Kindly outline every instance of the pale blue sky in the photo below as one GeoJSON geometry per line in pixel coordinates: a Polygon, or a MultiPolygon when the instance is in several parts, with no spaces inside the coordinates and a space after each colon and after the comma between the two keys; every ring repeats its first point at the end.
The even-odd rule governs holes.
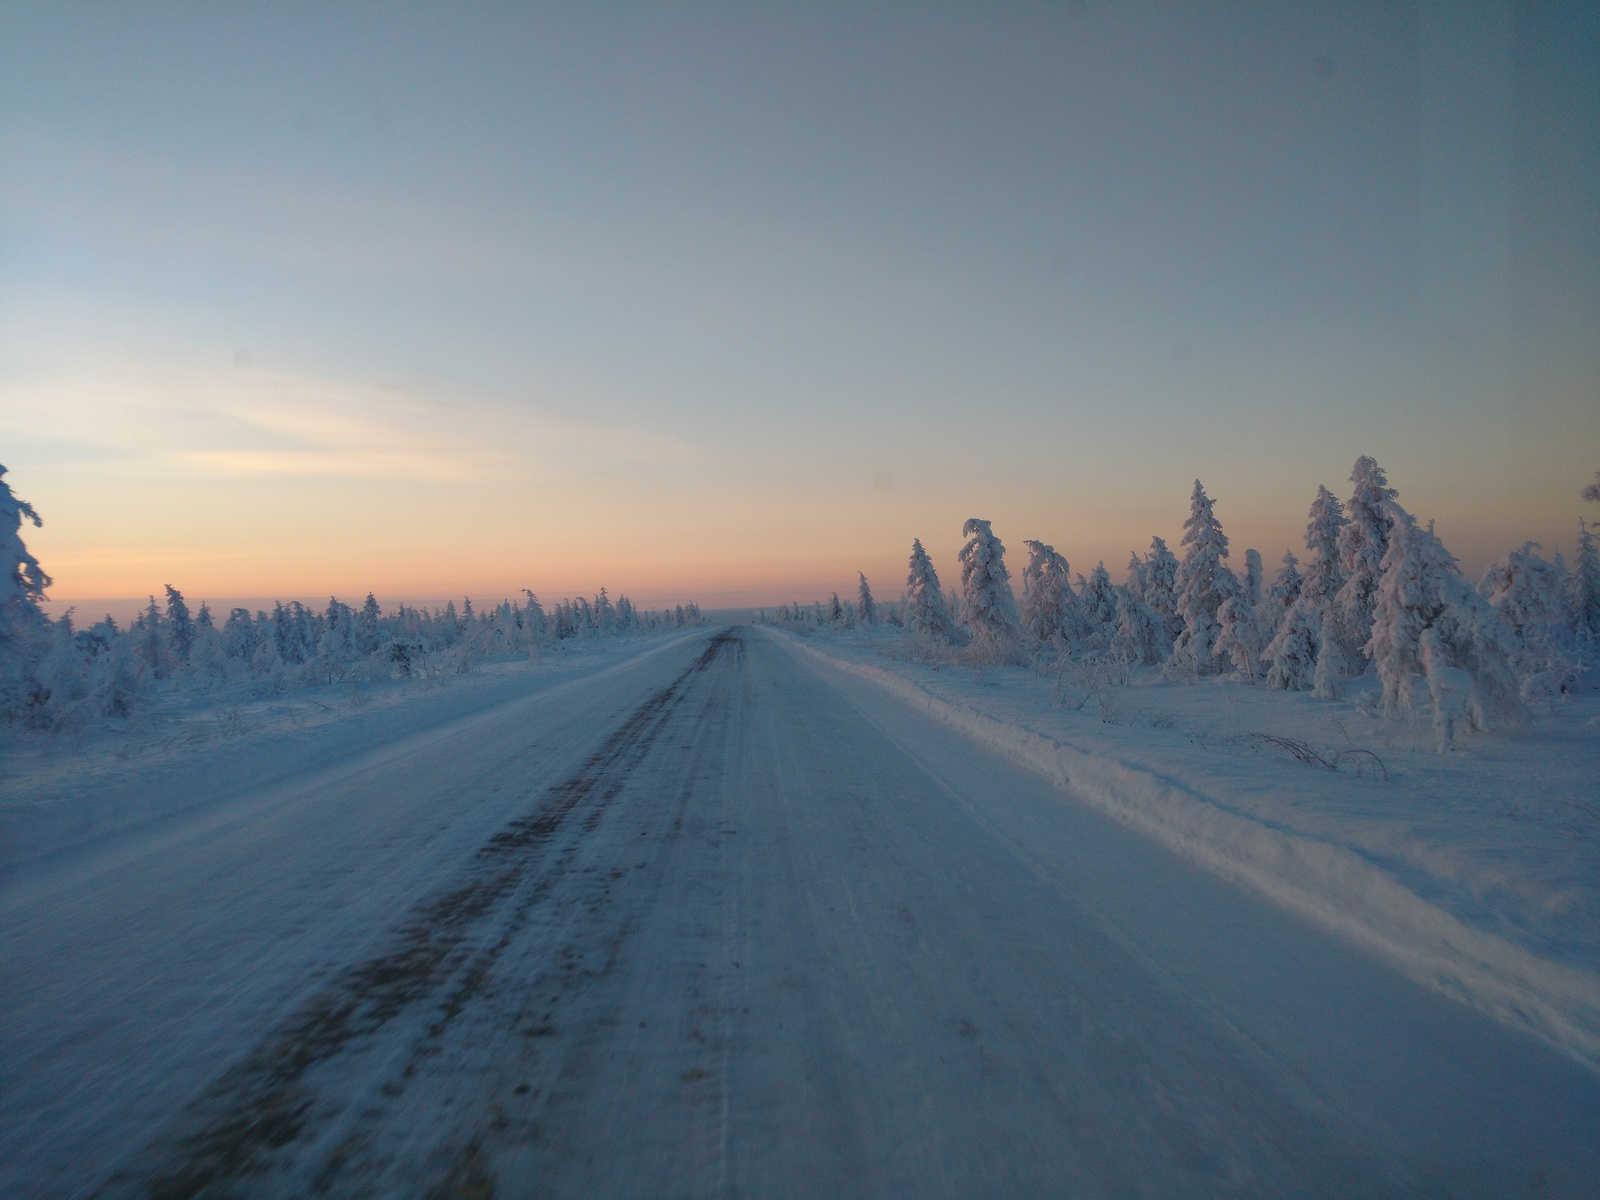
{"type": "Polygon", "coordinates": [[[1582,486],[1600,463],[1600,10],[1594,6],[1098,4],[1029,6],[0,5],[0,461],[49,523],[34,539],[63,596],[140,593],[187,578],[209,591],[597,587],[767,600],[847,585],[860,567],[896,592],[913,535],[949,570],[964,516],[989,516],[1002,538],[1051,540],[1082,570],[1179,531],[1193,477],[1203,478],[1238,549],[1254,544],[1272,563],[1298,537],[1318,482],[1344,494],[1351,460],[1368,452],[1470,567],[1529,537],[1569,550],[1582,486]]]}

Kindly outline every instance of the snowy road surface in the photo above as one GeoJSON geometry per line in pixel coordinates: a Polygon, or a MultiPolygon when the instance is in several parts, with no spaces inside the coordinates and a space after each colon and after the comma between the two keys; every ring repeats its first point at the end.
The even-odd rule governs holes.
{"type": "Polygon", "coordinates": [[[279,787],[152,837],[13,881],[0,896],[0,1196],[217,1196],[1551,1196],[1600,1194],[1600,1080],[1545,1046],[1396,976],[1375,961],[1184,862],[955,736],[867,683],[833,671],[754,629],[736,628],[673,644],[626,665],[279,787]]]}

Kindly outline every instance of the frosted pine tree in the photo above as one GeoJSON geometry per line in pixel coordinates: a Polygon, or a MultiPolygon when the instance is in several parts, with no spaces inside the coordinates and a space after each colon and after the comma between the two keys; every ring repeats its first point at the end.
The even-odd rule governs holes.
{"type": "Polygon", "coordinates": [[[1232,665],[1235,672],[1252,681],[1262,674],[1260,665],[1267,640],[1263,632],[1257,608],[1248,604],[1243,594],[1227,597],[1219,606],[1217,616],[1219,631],[1213,650],[1214,657],[1232,665]]]}
{"type": "Polygon", "coordinates": [[[1341,533],[1348,523],[1342,503],[1324,486],[1319,486],[1318,493],[1310,507],[1304,541],[1308,552],[1302,592],[1312,604],[1319,606],[1332,602],[1346,581],[1339,560],[1339,544],[1341,533]]]}
{"type": "Polygon", "coordinates": [[[23,543],[20,531],[25,521],[39,528],[43,523],[31,505],[15,496],[4,478],[6,469],[0,465],[0,716],[8,720],[21,713],[37,699],[41,686],[37,676],[37,665],[47,646],[45,620],[39,605],[52,581],[23,543]]]}
{"type": "Polygon", "coordinates": [[[1371,634],[1377,584],[1393,521],[1388,505],[1398,496],[1374,459],[1363,455],[1356,460],[1350,479],[1355,486],[1347,510],[1348,520],[1338,535],[1339,566],[1344,580],[1334,600],[1335,628],[1352,666],[1358,672],[1364,669],[1368,657],[1364,648],[1371,634]]]}
{"type": "Polygon", "coordinates": [[[1600,643],[1600,554],[1597,550],[1594,537],[1584,522],[1580,521],[1579,531],[1569,585],[1570,602],[1569,609],[1572,615],[1574,630],[1582,644],[1586,644],[1592,653],[1600,643]]]}
{"type": "Polygon", "coordinates": [[[863,572],[858,572],[859,583],[858,592],[857,614],[861,623],[869,625],[876,623],[877,617],[876,605],[867,579],[863,572]]]}
{"type": "Polygon", "coordinates": [[[1267,594],[1267,602],[1278,613],[1274,621],[1281,621],[1282,614],[1288,610],[1299,598],[1304,580],[1298,568],[1298,560],[1291,551],[1286,551],[1279,569],[1267,594]]]}
{"type": "Polygon", "coordinates": [[[1308,552],[1305,573],[1300,580],[1293,606],[1284,613],[1264,653],[1270,665],[1266,678],[1270,687],[1292,690],[1314,690],[1323,698],[1333,698],[1336,680],[1345,661],[1333,633],[1333,603],[1344,581],[1337,554],[1340,533],[1347,523],[1341,502],[1321,485],[1308,512],[1305,542],[1308,552]],[[1321,654],[1324,646],[1330,648],[1327,655],[1321,654]]]}
{"type": "Polygon", "coordinates": [[[1069,562],[1051,546],[1036,540],[1027,540],[1024,544],[1029,552],[1029,563],[1024,569],[1021,620],[1025,632],[1040,643],[1074,640],[1081,629],[1077,601],[1071,587],[1069,562]]]}
{"type": "Polygon", "coordinates": [[[161,626],[161,615],[153,594],[148,599],[147,609],[131,624],[129,632],[136,659],[145,670],[156,679],[166,678],[168,654],[161,626]]]}
{"type": "Polygon", "coordinates": [[[1245,554],[1246,570],[1243,582],[1244,600],[1253,608],[1261,604],[1264,571],[1261,555],[1254,549],[1246,549],[1245,554]]]}
{"type": "Polygon", "coordinates": [[[917,633],[933,637],[946,638],[952,633],[953,623],[944,599],[936,572],[919,539],[914,539],[910,557],[903,603],[907,627],[917,633]]]}
{"type": "Polygon", "coordinates": [[[39,614],[38,606],[52,582],[22,541],[20,531],[25,521],[41,528],[42,521],[30,504],[17,498],[3,478],[7,469],[0,464],[0,571],[0,631],[23,620],[24,609],[31,616],[39,614]]]}
{"type": "Polygon", "coordinates": [[[1118,624],[1117,591],[1102,561],[1096,567],[1083,582],[1078,600],[1078,606],[1089,637],[1098,638],[1103,644],[1113,634],[1118,624]]]}
{"type": "Polygon", "coordinates": [[[1145,562],[1139,558],[1137,552],[1130,552],[1123,588],[1142,602],[1146,601],[1147,570],[1145,562]]]}
{"type": "Polygon", "coordinates": [[[1201,481],[1196,479],[1191,499],[1191,513],[1185,524],[1185,533],[1181,543],[1187,550],[1176,579],[1177,605],[1185,627],[1176,640],[1170,661],[1173,666],[1206,675],[1216,670],[1213,650],[1220,628],[1217,613],[1223,601],[1237,593],[1237,585],[1224,560],[1228,555],[1228,542],[1214,513],[1214,502],[1205,494],[1201,481]]]}
{"type": "Polygon", "coordinates": [[[1596,471],[1596,480],[1583,488],[1580,494],[1582,498],[1587,501],[1600,503],[1600,471],[1596,471]]]}
{"type": "Polygon", "coordinates": [[[175,669],[181,672],[187,669],[190,654],[194,639],[194,629],[192,617],[182,594],[168,583],[165,587],[167,600],[164,624],[168,650],[175,669]]]}
{"type": "Polygon", "coordinates": [[[1183,628],[1183,618],[1179,615],[1176,585],[1179,564],[1162,537],[1152,537],[1150,552],[1145,556],[1143,576],[1144,590],[1141,597],[1146,605],[1158,619],[1160,632],[1170,653],[1172,644],[1183,628]]]}
{"type": "Polygon", "coordinates": [[[1510,660],[1516,646],[1509,630],[1476,590],[1463,580],[1456,562],[1430,528],[1424,529],[1392,499],[1386,504],[1390,535],[1374,596],[1373,631],[1366,649],[1380,677],[1384,710],[1393,713],[1416,708],[1425,695],[1432,708],[1442,747],[1462,721],[1479,730],[1487,727],[1492,716],[1507,716],[1518,711],[1516,680],[1510,660]]]}
{"type": "Polygon", "coordinates": [[[1513,661],[1519,675],[1524,700],[1562,694],[1578,673],[1578,649],[1574,641],[1569,610],[1566,574],[1537,554],[1538,543],[1528,542],[1489,566],[1478,589],[1512,632],[1516,645],[1513,661]]]}
{"type": "Polygon", "coordinates": [[[1170,652],[1170,643],[1165,637],[1164,623],[1141,599],[1126,587],[1117,590],[1117,625],[1112,640],[1112,649],[1130,661],[1151,665],[1162,662],[1170,652]]]}
{"type": "Polygon", "coordinates": [[[1009,652],[1013,651],[1021,636],[1021,628],[1004,558],[1004,545],[992,533],[990,521],[973,518],[965,522],[962,534],[969,539],[959,553],[961,572],[962,615],[976,642],[1009,652]]]}
{"type": "Polygon", "coordinates": [[[1293,691],[1311,691],[1315,688],[1318,651],[1321,640],[1321,615],[1324,609],[1314,605],[1296,603],[1287,611],[1265,655],[1269,663],[1266,677],[1269,687],[1293,691]]]}

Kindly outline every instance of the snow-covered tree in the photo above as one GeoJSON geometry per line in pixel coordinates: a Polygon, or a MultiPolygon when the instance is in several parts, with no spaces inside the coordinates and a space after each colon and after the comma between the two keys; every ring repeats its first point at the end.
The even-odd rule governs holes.
{"type": "MultiPolygon", "coordinates": [[[[1271,687],[1287,690],[1314,691],[1322,698],[1332,698],[1345,661],[1334,632],[1333,602],[1344,581],[1338,558],[1339,536],[1347,523],[1341,502],[1321,485],[1308,512],[1305,542],[1308,551],[1305,574],[1300,577],[1292,606],[1282,614],[1264,653],[1269,664],[1266,680],[1271,687]]],[[[1285,570],[1292,570],[1293,556],[1286,553],[1285,570]]]]}
{"type": "Polygon", "coordinates": [[[1308,513],[1308,524],[1305,531],[1305,543],[1308,553],[1302,591],[1312,605],[1319,607],[1333,601],[1346,581],[1340,563],[1338,547],[1342,531],[1348,523],[1342,502],[1321,485],[1308,513]]]}
{"type": "Polygon", "coordinates": [[[1251,606],[1241,594],[1226,598],[1219,607],[1217,615],[1219,630],[1212,652],[1218,660],[1230,663],[1235,671],[1252,681],[1262,674],[1260,665],[1268,639],[1257,606],[1251,606]]]}
{"type": "Polygon", "coordinates": [[[1252,608],[1261,604],[1264,570],[1261,556],[1256,549],[1246,549],[1245,554],[1246,570],[1243,582],[1244,599],[1252,608]]]}
{"type": "Polygon", "coordinates": [[[1580,493],[1582,498],[1587,501],[1600,503],[1600,471],[1596,471],[1596,480],[1584,487],[1580,493]]]}
{"type": "Polygon", "coordinates": [[[1578,673],[1577,651],[1568,606],[1568,582],[1565,573],[1536,553],[1538,543],[1528,542],[1490,565],[1479,584],[1479,591],[1511,631],[1517,645],[1512,659],[1519,675],[1524,699],[1560,695],[1578,673]]]}
{"type": "Polygon", "coordinates": [[[15,496],[3,477],[6,469],[0,465],[0,717],[10,720],[47,699],[47,690],[38,673],[39,659],[47,652],[48,630],[39,605],[52,581],[26,547],[20,532],[25,521],[41,527],[42,522],[31,505],[15,496]]]}
{"type": "Polygon", "coordinates": [[[1600,555],[1597,551],[1594,537],[1584,522],[1580,521],[1575,555],[1570,577],[1569,594],[1569,610],[1572,616],[1574,630],[1580,640],[1592,648],[1600,644],[1600,555]]]}
{"type": "Polygon", "coordinates": [[[1516,682],[1511,663],[1516,644],[1509,630],[1478,592],[1464,580],[1455,561],[1429,527],[1424,529],[1392,499],[1386,502],[1387,545],[1374,598],[1372,634],[1365,649],[1380,676],[1383,708],[1390,713],[1415,708],[1425,689],[1438,721],[1448,725],[1453,736],[1455,715],[1463,715],[1474,728],[1484,729],[1493,715],[1510,715],[1518,710],[1516,682]],[[1431,631],[1425,660],[1423,635],[1431,631]],[[1461,696],[1463,679],[1469,695],[1461,696]]]}
{"type": "Polygon", "coordinates": [[[1138,555],[1136,551],[1131,551],[1123,585],[1124,589],[1142,602],[1146,600],[1147,574],[1146,564],[1138,555]]]}
{"type": "Polygon", "coordinates": [[[1178,561],[1161,537],[1155,535],[1151,542],[1151,548],[1144,560],[1142,600],[1160,622],[1162,634],[1169,648],[1183,627],[1177,596],[1178,561]]]}
{"type": "Polygon", "coordinates": [[[0,628],[21,622],[24,609],[31,615],[38,615],[38,606],[52,582],[23,542],[20,532],[25,521],[41,528],[42,521],[31,505],[15,496],[3,478],[7,469],[0,464],[0,628]]]}
{"type": "Polygon", "coordinates": [[[869,625],[876,623],[877,619],[877,608],[867,579],[863,572],[858,572],[859,581],[858,592],[857,614],[861,623],[869,625]]]}
{"type": "Polygon", "coordinates": [[[1291,551],[1286,551],[1280,567],[1266,596],[1267,603],[1275,610],[1274,625],[1281,620],[1282,615],[1298,600],[1305,580],[1298,568],[1298,560],[1291,551]]]}
{"type": "Polygon", "coordinates": [[[1137,596],[1129,589],[1121,588],[1117,590],[1117,623],[1110,648],[1132,661],[1152,665],[1162,662],[1170,652],[1170,641],[1166,638],[1164,622],[1137,596]]]}
{"type": "Polygon", "coordinates": [[[164,625],[168,651],[175,668],[180,671],[184,670],[187,666],[194,637],[193,619],[181,592],[168,583],[165,587],[167,599],[164,625]]]}
{"type": "Polygon", "coordinates": [[[1269,663],[1266,677],[1269,687],[1293,691],[1311,691],[1315,688],[1318,652],[1322,640],[1321,615],[1326,609],[1310,604],[1297,603],[1287,611],[1265,655],[1269,663]]]}
{"type": "Polygon", "coordinates": [[[1354,488],[1347,510],[1348,520],[1338,534],[1339,565],[1344,580],[1334,600],[1336,630],[1345,651],[1358,672],[1364,668],[1368,657],[1365,647],[1371,635],[1377,585],[1393,522],[1388,505],[1398,496],[1396,490],[1387,486],[1385,474],[1374,459],[1363,455],[1356,460],[1350,478],[1354,488]]]}
{"type": "Polygon", "coordinates": [[[1057,639],[1070,642],[1079,634],[1080,624],[1077,601],[1071,587],[1069,563],[1052,546],[1036,540],[1025,540],[1030,557],[1023,574],[1022,626],[1030,637],[1046,645],[1057,639]]]}
{"type": "Polygon", "coordinates": [[[953,622],[945,602],[937,574],[919,539],[914,539],[909,561],[908,573],[903,601],[906,626],[917,633],[940,638],[948,637],[952,631],[953,622]]]}
{"type": "Polygon", "coordinates": [[[1181,544],[1187,548],[1176,578],[1177,606],[1185,626],[1175,641],[1171,664],[1202,675],[1216,670],[1213,649],[1221,627],[1216,615],[1223,601],[1238,593],[1237,583],[1224,561],[1228,555],[1228,542],[1214,513],[1214,503],[1205,493],[1201,482],[1196,479],[1191,499],[1191,513],[1184,526],[1185,532],[1181,544]]]}
{"type": "Polygon", "coordinates": [[[1102,561],[1083,581],[1078,598],[1078,608],[1087,636],[1106,641],[1118,627],[1117,591],[1102,561]]]}
{"type": "Polygon", "coordinates": [[[962,616],[976,641],[993,645],[1013,646],[1020,640],[1021,628],[1004,558],[1004,546],[992,532],[990,521],[973,518],[965,522],[962,535],[969,539],[960,551],[962,616]]]}

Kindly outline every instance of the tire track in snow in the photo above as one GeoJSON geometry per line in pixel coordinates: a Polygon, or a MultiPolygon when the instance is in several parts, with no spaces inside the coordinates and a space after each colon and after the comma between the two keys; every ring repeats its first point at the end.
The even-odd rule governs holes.
{"type": "MultiPolygon", "coordinates": [[[[696,675],[704,672],[736,635],[730,628],[715,636],[692,664],[633,711],[572,776],[549,788],[534,809],[490,837],[470,858],[460,882],[414,908],[377,953],[345,971],[280,1024],[252,1053],[225,1073],[181,1114],[173,1127],[110,1177],[99,1196],[146,1195],[156,1200],[174,1200],[228,1193],[232,1186],[267,1172],[274,1156],[289,1154],[317,1128],[339,1117],[341,1106],[307,1078],[319,1067],[367,1048],[396,1020],[431,1004],[436,1011],[411,1046],[400,1082],[385,1084],[385,1094],[398,1097],[417,1067],[487,984],[495,962],[565,871],[563,856],[550,854],[551,845],[576,809],[586,809],[583,831],[593,831],[610,802],[649,753],[696,675]],[[521,891],[523,899],[499,922],[508,900],[521,891]]],[[[328,1188],[338,1167],[335,1159],[316,1181],[328,1188]]]]}

